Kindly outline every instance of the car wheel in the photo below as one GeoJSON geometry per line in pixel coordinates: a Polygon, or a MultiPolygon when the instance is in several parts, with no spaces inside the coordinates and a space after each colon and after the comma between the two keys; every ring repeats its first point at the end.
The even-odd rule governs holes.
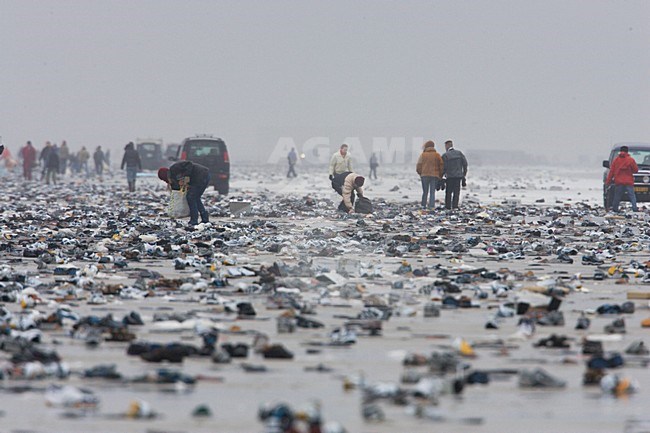
{"type": "Polygon", "coordinates": [[[228,195],[229,191],[229,184],[227,183],[219,183],[214,185],[214,189],[219,192],[220,195],[228,195]]]}
{"type": "Polygon", "coordinates": [[[608,211],[612,208],[614,187],[609,186],[611,187],[606,187],[603,197],[604,201],[604,207],[606,211],[608,211]]]}

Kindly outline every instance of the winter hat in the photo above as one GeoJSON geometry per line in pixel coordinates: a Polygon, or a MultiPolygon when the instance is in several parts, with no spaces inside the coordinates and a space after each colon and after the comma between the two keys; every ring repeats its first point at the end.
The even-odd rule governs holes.
{"type": "Polygon", "coordinates": [[[361,187],[359,186],[363,186],[365,179],[363,176],[357,176],[354,181],[355,185],[361,187]]]}
{"type": "Polygon", "coordinates": [[[168,183],[169,183],[169,175],[168,177],[169,168],[165,167],[163,167],[158,170],[158,175],[159,179],[168,183]]]}

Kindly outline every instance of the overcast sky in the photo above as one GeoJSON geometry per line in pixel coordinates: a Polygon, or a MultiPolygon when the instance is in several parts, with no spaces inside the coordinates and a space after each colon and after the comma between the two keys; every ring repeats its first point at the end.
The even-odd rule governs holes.
{"type": "Polygon", "coordinates": [[[477,1],[448,0],[430,1],[218,1],[0,0],[0,134],[5,144],[15,150],[30,138],[39,149],[45,140],[67,140],[72,148],[101,145],[121,149],[125,143],[138,137],[158,137],[173,143],[195,133],[212,133],[227,140],[234,161],[248,159],[267,160],[281,137],[291,137],[299,148],[312,137],[327,137],[335,148],[345,137],[360,137],[359,143],[369,149],[372,137],[425,137],[440,144],[451,137],[459,149],[512,149],[573,155],[607,151],[613,141],[650,141],[650,1],[549,0],[477,1]]]}

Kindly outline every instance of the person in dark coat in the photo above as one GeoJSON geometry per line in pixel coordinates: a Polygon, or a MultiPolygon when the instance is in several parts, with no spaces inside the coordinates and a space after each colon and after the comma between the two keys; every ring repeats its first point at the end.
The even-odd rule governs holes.
{"type": "Polygon", "coordinates": [[[125,152],[121,164],[121,169],[124,169],[126,166],[126,173],[129,192],[135,192],[136,188],[136,182],[137,172],[142,170],[142,166],[139,154],[136,149],[133,142],[129,142],[125,147],[125,152]]]}
{"type": "Polygon", "coordinates": [[[39,161],[42,165],[41,181],[45,180],[47,169],[47,163],[49,156],[49,154],[52,149],[52,145],[50,141],[46,141],[44,148],[41,151],[39,157],[39,161]]]}
{"type": "Polygon", "coordinates": [[[210,181],[210,174],[208,168],[199,164],[184,160],[172,164],[169,169],[163,168],[159,169],[158,173],[158,177],[168,183],[172,189],[179,189],[183,187],[187,187],[187,192],[186,196],[190,211],[190,216],[189,225],[193,226],[198,224],[198,218],[200,214],[202,223],[209,223],[209,214],[202,203],[201,198],[210,181]]]}
{"type": "Polygon", "coordinates": [[[443,173],[446,177],[446,182],[445,209],[458,209],[461,184],[465,183],[468,165],[464,154],[453,147],[453,142],[449,140],[445,142],[446,153],[442,156],[443,166],[443,173]]]}
{"type": "Polygon", "coordinates": [[[52,146],[47,154],[47,159],[45,163],[46,173],[46,184],[50,185],[50,179],[56,186],[57,180],[57,173],[59,172],[60,164],[59,153],[56,145],[52,146]]]}
{"type": "Polygon", "coordinates": [[[103,166],[105,159],[105,158],[104,154],[101,148],[99,145],[93,155],[96,170],[96,174],[100,177],[103,173],[103,166]]]}
{"type": "Polygon", "coordinates": [[[297,161],[297,152],[296,154],[295,148],[292,148],[288,155],[287,160],[288,158],[289,169],[287,174],[287,178],[296,177],[297,177],[297,175],[295,171],[295,165],[297,161]]]}
{"type": "Polygon", "coordinates": [[[374,178],[376,181],[377,177],[377,168],[379,165],[378,159],[376,153],[373,152],[371,156],[369,161],[370,171],[369,178],[372,179],[374,173],[374,178]]]}

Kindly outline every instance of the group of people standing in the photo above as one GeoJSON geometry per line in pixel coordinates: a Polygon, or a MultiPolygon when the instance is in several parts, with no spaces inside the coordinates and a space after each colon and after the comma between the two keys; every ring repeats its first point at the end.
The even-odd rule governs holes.
{"type": "MultiPolygon", "coordinates": [[[[422,186],[422,193],[421,206],[425,209],[433,209],[435,205],[435,191],[445,189],[445,208],[450,210],[459,208],[460,190],[465,186],[468,166],[467,160],[462,152],[454,148],[452,140],[447,140],[445,144],[445,152],[441,155],[437,152],[433,141],[427,141],[423,147],[423,151],[419,157],[416,166],[416,171],[420,177],[422,186]]],[[[329,167],[329,178],[335,191],[343,197],[338,210],[349,212],[353,212],[355,197],[355,190],[359,198],[363,196],[364,177],[353,172],[351,157],[348,152],[348,144],[343,144],[338,151],[331,156],[329,167]]],[[[376,170],[378,166],[377,156],[374,152],[370,159],[370,178],[377,177],[376,170]]]]}
{"type": "Polygon", "coordinates": [[[427,141],[424,145],[424,149],[417,162],[416,167],[416,171],[420,177],[422,186],[422,191],[421,207],[427,209],[433,209],[435,206],[435,191],[445,189],[445,209],[449,210],[458,208],[461,188],[466,185],[466,178],[468,165],[464,154],[460,151],[455,149],[451,140],[445,141],[445,152],[442,156],[437,152],[433,141],[427,141]]]}
{"type": "MultiPolygon", "coordinates": [[[[57,184],[57,175],[65,175],[69,169],[72,174],[84,173],[87,177],[90,173],[88,165],[91,155],[84,145],[78,152],[72,152],[64,139],[60,146],[47,140],[44,146],[40,151],[36,150],[31,141],[27,141],[25,145],[20,149],[19,155],[22,160],[23,174],[24,179],[29,181],[33,180],[33,171],[39,164],[41,168],[41,181],[45,181],[46,184],[57,184]]],[[[110,151],[103,152],[100,145],[98,146],[92,156],[95,167],[95,173],[99,176],[103,175],[104,165],[110,166],[110,151]]]]}

